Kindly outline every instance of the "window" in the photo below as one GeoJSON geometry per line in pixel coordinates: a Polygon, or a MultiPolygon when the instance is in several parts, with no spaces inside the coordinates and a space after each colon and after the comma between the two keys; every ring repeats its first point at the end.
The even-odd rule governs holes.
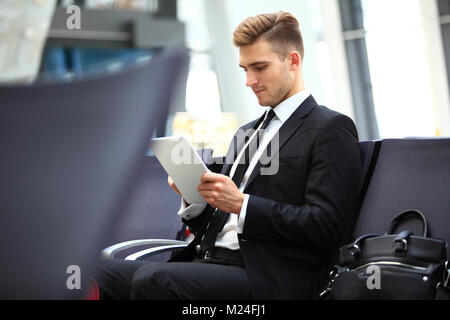
{"type": "Polygon", "coordinates": [[[231,113],[222,113],[221,100],[214,58],[211,52],[210,37],[207,26],[205,5],[203,0],[178,0],[178,19],[186,24],[186,41],[191,53],[190,68],[187,81],[186,92],[186,101],[185,112],[177,112],[173,117],[172,127],[169,133],[175,135],[185,135],[196,148],[212,148],[215,155],[224,155],[237,128],[237,123],[235,115],[231,113]]]}
{"type": "Polygon", "coordinates": [[[412,136],[435,136],[436,130],[430,81],[420,9],[419,0],[384,0],[372,1],[362,0],[368,57],[376,115],[378,122],[381,137],[386,138],[412,136]]]}

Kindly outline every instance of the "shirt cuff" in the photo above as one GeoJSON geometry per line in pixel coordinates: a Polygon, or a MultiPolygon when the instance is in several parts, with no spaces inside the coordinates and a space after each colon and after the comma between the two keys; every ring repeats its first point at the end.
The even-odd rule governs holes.
{"type": "Polygon", "coordinates": [[[181,198],[181,206],[178,212],[178,216],[187,220],[194,218],[200,215],[206,207],[207,203],[196,204],[192,204],[188,205],[184,199],[185,198],[181,198]]]}
{"type": "Polygon", "coordinates": [[[249,195],[248,194],[244,194],[244,200],[242,205],[241,210],[238,217],[237,228],[236,230],[238,234],[242,234],[244,229],[245,215],[246,217],[247,208],[249,197],[249,195]]]}

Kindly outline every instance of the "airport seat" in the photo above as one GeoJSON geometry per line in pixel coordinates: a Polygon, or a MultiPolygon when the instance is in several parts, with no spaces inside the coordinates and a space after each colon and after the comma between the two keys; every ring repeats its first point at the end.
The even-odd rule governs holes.
{"type": "MultiPolygon", "coordinates": [[[[140,174],[139,183],[136,184],[136,188],[132,191],[133,195],[124,211],[123,218],[116,233],[115,240],[106,248],[102,250],[102,257],[107,258],[134,260],[167,261],[174,250],[183,248],[188,244],[184,231],[186,227],[177,213],[181,204],[180,196],[171,190],[167,182],[167,174],[155,156],[149,156],[145,159],[146,164],[140,174]]],[[[197,151],[203,160],[209,167],[213,171],[220,169],[214,161],[212,149],[201,149],[197,151]]]]}
{"type": "MultiPolygon", "coordinates": [[[[354,231],[354,236],[358,237],[364,234],[375,233],[383,233],[391,220],[398,214],[409,209],[417,209],[425,215],[428,221],[429,236],[442,239],[450,243],[450,199],[449,195],[450,177],[450,139],[386,139],[381,142],[378,157],[369,183],[367,187],[354,231]]],[[[419,230],[410,230],[418,234],[419,230]]]]}
{"type": "Polygon", "coordinates": [[[375,166],[378,155],[379,149],[381,145],[381,140],[370,140],[368,141],[361,141],[359,144],[360,148],[362,177],[361,186],[361,192],[360,197],[361,205],[371,177],[375,166]]]}
{"type": "MultiPolygon", "coordinates": [[[[364,197],[368,187],[376,162],[378,155],[379,149],[381,145],[381,140],[369,140],[367,141],[361,141],[359,144],[360,148],[361,166],[361,176],[362,180],[360,182],[360,194],[358,200],[355,216],[353,220],[354,224],[351,229],[353,231],[362,205],[364,200],[364,197]]],[[[351,241],[352,239],[348,240],[351,241]]]]}
{"type": "MultiPolygon", "coordinates": [[[[152,156],[146,156],[142,167],[137,175],[137,180],[130,194],[129,200],[123,209],[122,216],[110,241],[107,245],[109,246],[126,241],[130,239],[144,239],[148,238],[159,239],[180,239],[178,233],[182,230],[183,226],[182,222],[177,215],[180,205],[180,196],[171,190],[167,182],[167,174],[156,157],[152,156]]],[[[161,254],[153,258],[154,261],[162,261],[167,260],[167,254],[161,254]]],[[[117,258],[126,256],[130,250],[124,250],[117,258]]]]}
{"type": "Polygon", "coordinates": [[[64,299],[84,297],[101,249],[108,243],[135,181],[137,170],[141,167],[151,136],[169,105],[174,86],[188,62],[187,49],[164,51],[148,63],[110,75],[94,77],[68,82],[35,83],[27,86],[11,85],[0,86],[0,145],[2,149],[0,160],[0,250],[2,257],[0,268],[0,299],[64,299]]]}

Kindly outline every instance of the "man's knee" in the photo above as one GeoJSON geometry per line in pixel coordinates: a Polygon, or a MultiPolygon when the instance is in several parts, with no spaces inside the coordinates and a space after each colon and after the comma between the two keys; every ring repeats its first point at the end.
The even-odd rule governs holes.
{"type": "Polygon", "coordinates": [[[178,299],[176,292],[173,287],[173,281],[171,272],[168,269],[166,263],[151,263],[140,268],[135,273],[131,285],[131,298],[134,299],[159,300],[157,299],[166,300],[178,299]]]}
{"type": "Polygon", "coordinates": [[[105,259],[100,262],[95,271],[94,278],[98,285],[99,289],[100,299],[130,299],[131,280],[135,272],[143,264],[139,262],[110,259],[105,259]]]}

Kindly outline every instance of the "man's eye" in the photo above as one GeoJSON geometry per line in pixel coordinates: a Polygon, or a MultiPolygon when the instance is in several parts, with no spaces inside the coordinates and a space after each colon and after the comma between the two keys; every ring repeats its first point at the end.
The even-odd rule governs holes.
{"type": "Polygon", "coordinates": [[[256,67],[257,72],[258,71],[261,71],[265,69],[267,67],[265,66],[259,66],[261,67],[256,67]]]}

